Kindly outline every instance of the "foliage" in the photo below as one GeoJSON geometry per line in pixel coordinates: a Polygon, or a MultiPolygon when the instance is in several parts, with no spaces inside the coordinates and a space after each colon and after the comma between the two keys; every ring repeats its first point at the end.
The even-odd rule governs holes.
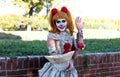
{"type": "MultiPolygon", "coordinates": [[[[88,29],[99,29],[114,30],[120,30],[120,20],[116,19],[117,20],[109,19],[99,19],[87,18],[83,18],[84,23],[85,21],[85,27],[83,28],[88,29]]],[[[0,22],[1,20],[0,24],[0,28],[2,28],[4,30],[10,31],[14,31],[18,30],[13,26],[18,25],[22,22],[20,21],[23,21],[25,26],[28,24],[28,17],[23,15],[8,14],[4,15],[0,15],[0,22]]],[[[35,28],[39,26],[43,28],[47,29],[49,24],[47,19],[46,16],[33,15],[32,26],[33,30],[35,30],[35,28]]]]}
{"type": "MultiPolygon", "coordinates": [[[[25,9],[26,13],[25,15],[29,15],[29,18],[28,18],[28,24],[31,26],[32,20],[34,20],[32,19],[33,13],[36,13],[36,14],[39,13],[45,6],[47,10],[46,10],[46,17],[48,15],[48,12],[49,12],[49,7],[51,7],[52,5],[53,0],[15,0],[15,1],[13,1],[13,4],[15,4],[15,5],[19,5],[19,7],[22,7],[23,9],[25,9]]],[[[27,29],[28,27],[26,27],[27,29]]],[[[27,26],[29,26],[27,25],[27,26]]],[[[38,24],[37,24],[38,25],[38,24]]]]}
{"type": "Polygon", "coordinates": [[[114,30],[120,30],[120,20],[118,19],[99,19],[95,18],[97,19],[93,18],[84,18],[83,20],[85,23],[85,28],[88,29],[92,28],[93,29],[101,29],[114,30]]]}
{"type": "Polygon", "coordinates": [[[113,52],[120,51],[120,46],[119,48],[120,44],[120,38],[115,38],[117,39],[87,39],[83,40],[85,41],[85,49],[81,52],[79,53],[92,53],[105,52],[113,52]]]}
{"type": "Polygon", "coordinates": [[[0,40],[6,40],[4,39],[15,40],[21,40],[22,38],[18,35],[14,35],[10,33],[8,33],[0,32],[0,40]]]}
{"type": "MultiPolygon", "coordinates": [[[[51,7],[52,6],[52,2],[55,0],[17,0],[13,1],[13,4],[23,8],[26,12],[26,14],[28,14],[30,10],[30,9],[32,6],[34,11],[32,12],[39,13],[41,10],[42,9],[47,6],[45,4],[46,2],[48,4],[47,7],[51,7]]],[[[48,9],[48,11],[49,11],[49,10],[48,9]]]]}
{"type": "Polygon", "coordinates": [[[19,56],[34,55],[41,55],[48,54],[48,53],[47,50],[48,52],[46,41],[40,41],[34,40],[36,41],[28,41],[14,40],[0,40],[0,55],[3,56],[8,56],[12,57],[19,56]]]}
{"type": "Polygon", "coordinates": [[[14,27],[14,25],[19,23],[19,20],[20,16],[12,14],[8,15],[9,14],[5,15],[1,15],[0,18],[1,23],[0,21],[0,27],[4,29],[5,30],[6,29],[10,29],[8,28],[14,27]]]}
{"type": "MultiPolygon", "coordinates": [[[[24,25],[26,28],[28,17],[21,15],[9,14],[5,14],[7,15],[1,15],[0,18],[0,22],[1,20],[0,24],[0,28],[1,28],[5,31],[16,31],[21,29],[17,29],[17,25],[18,27],[22,21],[24,25]]],[[[32,29],[35,30],[35,28],[41,26],[39,27],[46,28],[48,27],[48,23],[46,18],[44,17],[46,16],[41,16],[35,15],[33,16],[32,25],[32,29]]]]}
{"type": "MultiPolygon", "coordinates": [[[[38,40],[30,41],[14,40],[0,40],[0,56],[8,56],[12,57],[19,56],[34,55],[44,55],[48,54],[48,49],[46,41],[40,41],[38,40]]],[[[105,52],[103,53],[110,52],[116,52],[120,51],[120,38],[115,38],[117,39],[85,39],[85,41],[84,39],[85,43],[86,46],[84,50],[80,51],[80,54],[92,53],[105,52]]]]}
{"type": "Polygon", "coordinates": [[[37,28],[38,27],[42,27],[43,29],[47,29],[49,24],[47,18],[46,20],[46,16],[39,16],[35,15],[37,16],[33,16],[32,25],[33,29],[37,28]]]}

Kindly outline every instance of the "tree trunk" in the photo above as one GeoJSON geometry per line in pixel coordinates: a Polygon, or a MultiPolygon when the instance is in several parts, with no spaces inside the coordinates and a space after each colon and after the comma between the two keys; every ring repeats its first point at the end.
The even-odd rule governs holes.
{"type": "Polygon", "coordinates": [[[34,6],[32,6],[31,8],[30,6],[29,16],[27,28],[27,31],[31,31],[32,27],[31,23],[32,25],[32,19],[34,6]]]}
{"type": "Polygon", "coordinates": [[[27,31],[31,31],[32,27],[31,22],[32,24],[32,16],[29,16],[28,24],[27,27],[27,31]]]}

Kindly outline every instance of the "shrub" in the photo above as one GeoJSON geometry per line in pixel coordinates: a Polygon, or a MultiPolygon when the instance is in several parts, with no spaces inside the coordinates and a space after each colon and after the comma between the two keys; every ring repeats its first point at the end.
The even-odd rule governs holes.
{"type": "Polygon", "coordinates": [[[39,41],[37,40],[33,41],[29,41],[15,40],[0,40],[0,56],[8,56],[12,57],[19,56],[34,55],[43,55],[48,54],[48,50],[47,46],[46,41],[39,41]]]}
{"type": "MultiPolygon", "coordinates": [[[[30,41],[14,40],[0,40],[0,56],[6,56],[13,57],[20,56],[35,55],[48,55],[48,51],[47,42],[45,41],[33,40],[35,41],[30,41]]],[[[81,51],[80,50],[80,54],[92,53],[109,52],[119,52],[120,50],[120,39],[118,38],[114,39],[87,39],[83,40],[85,41],[85,49],[81,51]]]]}
{"type": "MultiPolygon", "coordinates": [[[[0,18],[0,22],[1,20],[0,24],[0,28],[1,28],[5,31],[14,31],[19,30],[21,29],[16,29],[19,24],[20,26],[20,24],[22,21],[25,27],[27,26],[29,17],[27,16],[21,15],[9,14],[5,15],[7,14],[3,15],[1,15],[0,18]]],[[[47,28],[48,26],[48,22],[45,16],[41,16],[35,15],[32,17],[32,29],[33,31],[36,27],[40,26],[38,27],[47,28]]]]}
{"type": "Polygon", "coordinates": [[[95,18],[97,19],[93,18],[84,18],[83,20],[85,23],[85,28],[88,29],[100,29],[113,30],[120,30],[120,25],[119,27],[120,23],[120,20],[116,19],[99,19],[95,18]]]}

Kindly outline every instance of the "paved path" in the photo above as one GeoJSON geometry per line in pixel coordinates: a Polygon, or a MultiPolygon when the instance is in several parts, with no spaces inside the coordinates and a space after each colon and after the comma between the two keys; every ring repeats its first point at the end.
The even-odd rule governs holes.
{"type": "MultiPolygon", "coordinates": [[[[83,33],[84,31],[84,39],[101,39],[116,38],[120,38],[120,31],[106,30],[102,30],[88,29],[84,29],[83,33]]],[[[47,33],[49,32],[45,31],[10,31],[8,32],[4,32],[6,33],[10,33],[14,35],[18,35],[22,37],[22,40],[46,40],[47,38],[47,33]]]]}
{"type": "Polygon", "coordinates": [[[91,39],[89,38],[93,39],[91,38],[95,39],[93,38],[98,39],[102,39],[115,38],[120,38],[120,31],[110,30],[103,30],[97,29],[99,30],[91,29],[85,29],[84,32],[84,37],[87,38],[91,39]]]}

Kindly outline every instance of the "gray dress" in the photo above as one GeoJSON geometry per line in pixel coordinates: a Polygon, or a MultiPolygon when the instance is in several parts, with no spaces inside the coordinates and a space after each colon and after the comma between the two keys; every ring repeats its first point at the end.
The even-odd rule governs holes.
{"type": "MultiPolygon", "coordinates": [[[[58,64],[54,64],[50,62],[45,63],[45,64],[42,69],[41,69],[37,72],[39,72],[39,77],[78,77],[77,71],[76,70],[73,64],[73,60],[72,59],[65,62],[58,64]],[[70,65],[69,69],[67,69],[68,65],[70,65]]],[[[63,54],[64,48],[64,44],[68,42],[72,45],[73,44],[75,40],[74,41],[74,36],[71,36],[69,32],[65,31],[63,32],[59,33],[61,34],[56,34],[49,32],[48,34],[48,38],[52,38],[56,40],[56,45],[57,53],[59,54],[63,54]]]]}

